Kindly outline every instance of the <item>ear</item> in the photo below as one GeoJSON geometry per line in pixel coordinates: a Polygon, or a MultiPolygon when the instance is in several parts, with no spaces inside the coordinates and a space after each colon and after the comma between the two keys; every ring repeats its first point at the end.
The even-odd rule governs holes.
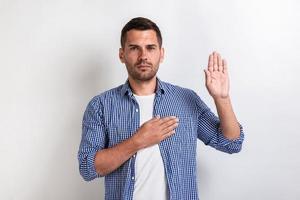
{"type": "Polygon", "coordinates": [[[165,51],[163,47],[160,49],[160,63],[162,63],[164,59],[164,55],[165,51]]]}
{"type": "Polygon", "coordinates": [[[126,62],[124,60],[124,51],[122,47],[120,48],[119,49],[119,58],[122,63],[126,62]]]}

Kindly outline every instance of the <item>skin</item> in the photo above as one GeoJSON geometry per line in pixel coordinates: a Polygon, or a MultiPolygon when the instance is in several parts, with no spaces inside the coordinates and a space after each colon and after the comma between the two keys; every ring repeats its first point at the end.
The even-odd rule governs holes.
{"type": "Polygon", "coordinates": [[[225,59],[222,59],[220,54],[214,51],[209,57],[208,65],[207,69],[204,70],[206,79],[206,87],[209,93],[214,100],[217,110],[220,121],[220,125],[223,135],[227,138],[232,140],[238,138],[240,135],[240,130],[239,125],[233,110],[229,94],[229,79],[227,63],[225,59]]]}
{"type": "MultiPolygon", "coordinates": [[[[127,36],[124,46],[119,49],[119,57],[121,62],[125,64],[128,74],[128,79],[133,92],[138,95],[149,95],[155,93],[156,83],[156,74],[159,68],[159,64],[164,60],[164,49],[160,47],[157,38],[155,31],[151,30],[146,30],[142,31],[133,29],[127,32],[127,36]]],[[[159,143],[163,140],[171,136],[175,133],[175,129],[178,125],[179,121],[177,117],[171,116],[162,118],[156,116],[143,124],[132,137],[110,148],[100,150],[96,153],[95,160],[95,169],[100,175],[105,176],[118,168],[138,151],[142,149],[159,143]]],[[[226,61],[221,58],[220,54],[213,52],[209,57],[208,67],[204,70],[206,77],[206,86],[210,94],[213,98],[219,115],[221,128],[225,137],[232,139],[238,138],[240,134],[240,129],[232,108],[229,95],[229,80],[226,61]]]]}
{"type": "Polygon", "coordinates": [[[164,56],[164,48],[160,47],[154,30],[139,31],[134,29],[127,32],[127,36],[126,41],[124,47],[119,49],[119,57],[121,62],[125,64],[128,72],[128,78],[132,89],[135,94],[140,95],[147,95],[155,93],[156,81],[156,74],[159,68],[159,63],[163,62],[164,56]]]}

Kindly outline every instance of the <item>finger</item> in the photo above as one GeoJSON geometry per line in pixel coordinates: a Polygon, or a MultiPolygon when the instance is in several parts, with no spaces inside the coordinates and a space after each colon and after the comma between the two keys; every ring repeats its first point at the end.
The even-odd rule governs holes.
{"type": "Polygon", "coordinates": [[[223,70],[223,65],[221,56],[218,52],[218,71],[222,72],[223,70]]]}
{"type": "Polygon", "coordinates": [[[163,130],[167,129],[167,128],[177,124],[178,125],[179,120],[177,119],[173,119],[168,121],[167,121],[160,125],[160,128],[163,130]]]}
{"type": "Polygon", "coordinates": [[[206,84],[210,83],[211,81],[211,76],[210,71],[206,70],[204,70],[205,74],[206,84]]]}
{"type": "Polygon", "coordinates": [[[208,66],[208,70],[211,72],[213,72],[213,54],[211,54],[209,55],[208,66]]]}
{"type": "Polygon", "coordinates": [[[159,117],[161,116],[157,115],[155,116],[149,120],[149,122],[152,121],[157,121],[161,118],[159,117]]]}
{"type": "Polygon", "coordinates": [[[163,140],[173,135],[174,133],[175,135],[175,130],[171,131],[167,133],[162,136],[163,138],[163,140]]]}
{"type": "Polygon", "coordinates": [[[158,121],[159,120],[159,116],[156,116],[154,117],[149,120],[144,122],[142,125],[150,123],[154,123],[158,121]]]}
{"type": "Polygon", "coordinates": [[[213,71],[217,71],[218,69],[218,60],[217,53],[215,52],[213,52],[213,71]]]}
{"type": "Polygon", "coordinates": [[[159,125],[161,125],[166,122],[173,119],[173,120],[177,118],[176,116],[167,116],[169,117],[160,118],[159,121],[159,125]]]}
{"type": "Polygon", "coordinates": [[[177,128],[179,124],[177,123],[174,124],[164,129],[162,133],[165,134],[167,134],[172,131],[176,128],[177,128]]]}
{"type": "Polygon", "coordinates": [[[224,59],[222,60],[223,64],[223,73],[227,74],[228,70],[227,61],[224,59]]]}

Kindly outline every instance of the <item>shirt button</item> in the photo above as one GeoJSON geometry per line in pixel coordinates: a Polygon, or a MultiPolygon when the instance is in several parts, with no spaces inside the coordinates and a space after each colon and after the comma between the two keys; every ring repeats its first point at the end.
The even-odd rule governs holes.
{"type": "Polygon", "coordinates": [[[132,180],[136,179],[134,178],[136,177],[132,176],[132,180]]]}
{"type": "Polygon", "coordinates": [[[136,109],[136,112],[138,112],[138,109],[136,109]]]}
{"type": "Polygon", "coordinates": [[[133,155],[134,158],[136,155],[133,155]]]}

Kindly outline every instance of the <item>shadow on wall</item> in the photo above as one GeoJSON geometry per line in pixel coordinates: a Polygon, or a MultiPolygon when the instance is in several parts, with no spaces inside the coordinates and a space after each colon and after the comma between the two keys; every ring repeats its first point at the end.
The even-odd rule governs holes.
{"type": "Polygon", "coordinates": [[[34,192],[32,199],[67,199],[80,200],[85,199],[94,200],[104,198],[104,178],[98,179],[91,182],[85,182],[79,174],[77,154],[81,138],[81,126],[83,114],[88,103],[92,97],[111,87],[111,77],[112,73],[108,71],[108,67],[112,65],[104,60],[106,52],[98,49],[92,50],[77,48],[71,48],[73,49],[57,59],[58,64],[54,65],[56,77],[52,87],[55,97],[53,102],[59,113],[54,114],[52,123],[54,128],[50,132],[54,132],[49,143],[51,149],[49,149],[47,163],[43,163],[45,170],[44,176],[39,178],[38,188],[34,188],[34,192]]]}
{"type": "Polygon", "coordinates": [[[107,52],[103,48],[103,51],[96,51],[85,57],[80,63],[77,79],[74,80],[74,84],[77,85],[78,91],[77,89],[76,97],[82,100],[78,103],[78,107],[84,108],[79,111],[79,122],[77,117],[73,123],[71,123],[69,128],[72,129],[73,128],[72,124],[79,124],[80,128],[73,131],[73,133],[79,132],[76,135],[76,139],[73,137],[74,142],[72,146],[74,146],[75,153],[69,161],[70,163],[75,157],[75,168],[72,169],[76,172],[73,175],[74,181],[78,180],[76,186],[77,187],[72,190],[78,194],[71,199],[77,198],[80,199],[93,199],[95,200],[104,199],[105,190],[104,189],[104,178],[99,178],[89,182],[85,182],[82,178],[79,173],[78,167],[77,154],[78,149],[81,138],[81,126],[83,113],[88,103],[92,97],[99,94],[107,89],[112,87],[113,70],[110,70],[112,65],[111,63],[105,59],[109,56],[106,56],[107,52]]]}

